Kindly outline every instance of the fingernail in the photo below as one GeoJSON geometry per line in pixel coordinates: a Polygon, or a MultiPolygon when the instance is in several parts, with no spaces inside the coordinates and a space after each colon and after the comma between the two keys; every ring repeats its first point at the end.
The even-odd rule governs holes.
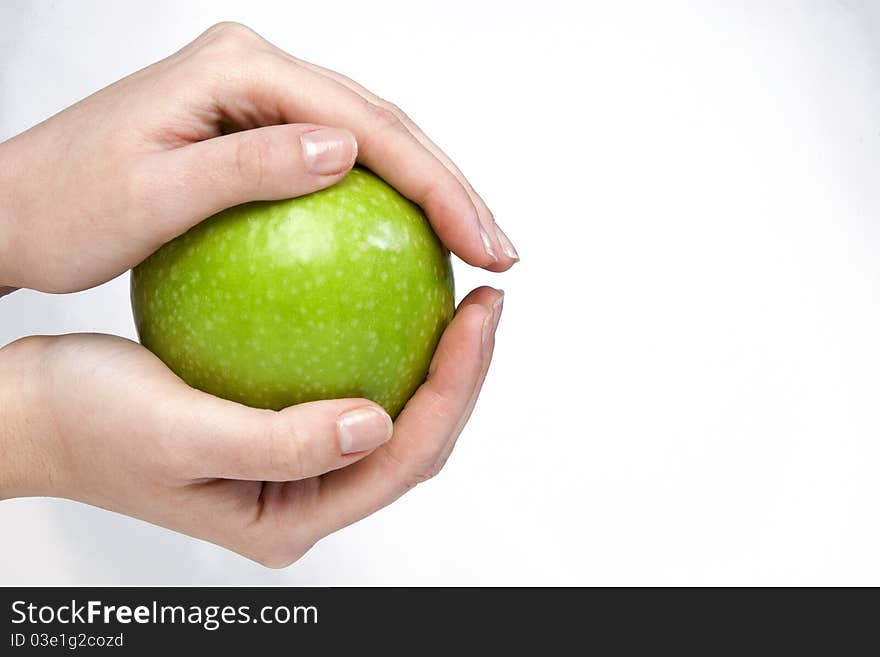
{"type": "Polygon", "coordinates": [[[489,312],[484,320],[482,331],[482,342],[484,350],[484,354],[487,351],[491,336],[494,335],[498,325],[503,307],[504,293],[502,289],[500,296],[492,305],[489,312]]]}
{"type": "Polygon", "coordinates": [[[301,135],[301,142],[305,161],[310,173],[321,175],[337,174],[351,167],[357,157],[357,143],[352,133],[347,130],[334,128],[321,128],[301,135]]]}
{"type": "Polygon", "coordinates": [[[492,240],[489,234],[481,224],[480,229],[480,234],[486,253],[494,260],[492,261],[497,261],[498,259],[496,252],[493,245],[492,240]]]}
{"type": "Polygon", "coordinates": [[[496,223],[495,228],[500,243],[505,254],[510,258],[517,261],[519,260],[518,253],[510,240],[501,228],[496,223]]]}
{"type": "Polygon", "coordinates": [[[337,430],[341,453],[346,454],[368,450],[376,447],[388,441],[391,437],[393,430],[393,425],[390,417],[384,412],[371,406],[346,412],[337,418],[337,430]]]}

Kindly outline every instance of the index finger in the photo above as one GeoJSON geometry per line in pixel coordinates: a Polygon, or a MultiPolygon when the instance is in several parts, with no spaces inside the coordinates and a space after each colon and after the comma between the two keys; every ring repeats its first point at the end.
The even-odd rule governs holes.
{"type": "Polygon", "coordinates": [[[466,190],[475,206],[483,226],[490,235],[494,233],[497,236],[493,246],[500,259],[489,268],[493,271],[500,272],[509,269],[519,258],[515,248],[506,235],[497,224],[491,211],[458,167],[403,111],[395,105],[384,100],[347,76],[304,60],[287,55],[292,61],[328,78],[349,89],[374,105],[385,109],[395,115],[401,123],[417,141],[449,170],[466,190]]]}
{"type": "Polygon", "coordinates": [[[358,161],[387,181],[405,196],[423,208],[435,231],[446,246],[468,264],[485,268],[496,268],[501,259],[496,242],[483,225],[478,209],[467,189],[451,170],[416,138],[393,111],[370,101],[350,88],[300,63],[279,49],[273,47],[245,48],[246,58],[233,52],[229,61],[223,60],[224,75],[217,78],[216,100],[220,110],[237,123],[264,125],[271,123],[311,123],[346,128],[353,132],[358,142],[358,161]]]}

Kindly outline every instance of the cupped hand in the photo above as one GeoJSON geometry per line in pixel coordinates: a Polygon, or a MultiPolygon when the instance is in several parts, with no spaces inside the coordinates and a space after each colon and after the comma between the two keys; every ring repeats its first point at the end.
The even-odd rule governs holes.
{"type": "Polygon", "coordinates": [[[43,495],[71,498],[132,516],[222,545],[268,566],[281,567],[293,562],[320,538],[383,507],[441,469],[472,410],[491,359],[502,300],[500,292],[484,286],[465,297],[440,342],[426,380],[401,413],[393,426],[382,408],[366,399],[329,400],[302,404],[277,412],[250,408],[191,389],[145,348],[122,338],[93,334],[25,338],[0,350],[0,437],[5,461],[0,471],[0,497],[43,495]]]}
{"type": "Polygon", "coordinates": [[[242,202],[293,197],[326,187],[341,179],[357,159],[423,208],[442,241],[467,263],[496,271],[508,270],[518,256],[486,206],[452,162],[399,109],[341,75],[287,55],[241,24],[225,23],[213,27],[177,53],[98,92],[1,145],[0,190],[7,190],[0,222],[0,287],[27,287],[56,293],[82,290],[112,279],[140,262],[162,245],[211,214],[242,202]]]}

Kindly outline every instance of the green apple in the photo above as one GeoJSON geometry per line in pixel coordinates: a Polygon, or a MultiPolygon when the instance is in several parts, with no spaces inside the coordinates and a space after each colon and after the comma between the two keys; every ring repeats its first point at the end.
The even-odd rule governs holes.
{"type": "Polygon", "coordinates": [[[394,418],[424,379],[437,344],[454,311],[453,279],[449,254],[432,230],[422,210],[369,171],[356,167],[344,180],[325,190],[291,200],[249,203],[222,211],[165,245],[131,272],[131,299],[139,340],[187,383],[206,392],[255,407],[276,409],[318,399],[365,397],[379,403],[394,418]]]}

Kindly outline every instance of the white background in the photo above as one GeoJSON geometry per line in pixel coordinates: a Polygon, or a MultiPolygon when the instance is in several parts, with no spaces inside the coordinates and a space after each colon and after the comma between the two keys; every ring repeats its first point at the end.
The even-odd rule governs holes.
{"type": "MultiPolygon", "coordinates": [[[[523,263],[500,277],[456,264],[459,296],[478,283],[496,284],[508,291],[495,362],[472,420],[444,472],[384,511],[319,543],[305,558],[284,571],[270,571],[223,550],[143,523],[70,502],[36,499],[0,503],[0,583],[40,584],[880,584],[880,148],[880,11],[870,2],[729,3],[397,2],[4,2],[0,7],[0,139],[5,139],[137,68],[167,55],[220,19],[240,20],[296,55],[344,72],[403,107],[464,169],[519,247],[523,263]]],[[[88,292],[61,297],[21,291],[0,302],[0,345],[32,332],[102,331],[134,337],[125,277],[88,292]]]]}

